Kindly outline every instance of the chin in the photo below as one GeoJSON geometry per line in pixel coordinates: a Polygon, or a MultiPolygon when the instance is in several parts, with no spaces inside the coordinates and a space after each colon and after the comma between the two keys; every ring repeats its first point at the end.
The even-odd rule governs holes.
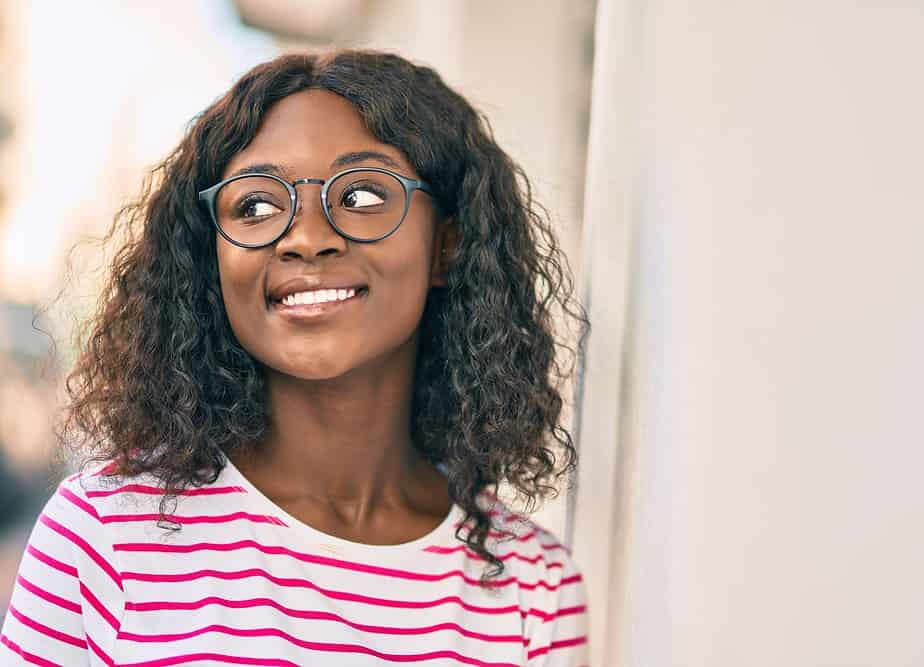
{"type": "Polygon", "coordinates": [[[353,367],[339,360],[329,359],[314,359],[300,363],[294,363],[268,364],[269,368],[280,374],[303,380],[330,380],[348,374],[353,367]]]}
{"type": "Polygon", "coordinates": [[[350,371],[330,366],[323,366],[321,367],[314,367],[309,369],[301,368],[291,370],[288,374],[299,379],[309,381],[318,381],[331,380],[345,375],[350,371]]]}
{"type": "Polygon", "coordinates": [[[307,339],[286,341],[287,344],[272,348],[259,350],[260,354],[252,355],[269,371],[276,374],[304,380],[329,380],[349,373],[361,360],[349,351],[352,349],[351,340],[342,337],[338,344],[325,337],[318,337],[313,340],[307,339]]]}

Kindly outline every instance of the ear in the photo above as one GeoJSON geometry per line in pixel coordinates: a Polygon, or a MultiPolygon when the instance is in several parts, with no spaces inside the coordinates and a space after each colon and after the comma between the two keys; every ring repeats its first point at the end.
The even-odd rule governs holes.
{"type": "Polygon", "coordinates": [[[457,248],[458,238],[458,228],[455,218],[449,216],[437,223],[435,231],[430,273],[431,279],[430,285],[434,287],[445,287],[447,274],[457,248]]]}

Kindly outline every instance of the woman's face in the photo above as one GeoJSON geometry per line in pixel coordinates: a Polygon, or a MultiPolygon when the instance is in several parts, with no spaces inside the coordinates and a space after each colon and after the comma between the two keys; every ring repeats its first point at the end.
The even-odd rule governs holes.
{"type": "MultiPolygon", "coordinates": [[[[262,365],[283,374],[304,379],[330,379],[360,368],[385,363],[399,353],[408,353],[420,321],[429,287],[442,282],[439,273],[440,236],[434,203],[426,193],[414,191],[405,221],[393,235],[373,243],[357,243],[344,239],[330,226],[321,207],[318,184],[297,185],[299,204],[290,230],[273,245],[257,249],[241,249],[217,235],[217,256],[221,289],[231,327],[241,345],[262,365]],[[343,301],[291,307],[278,302],[277,297],[287,293],[320,289],[356,289],[356,295],[343,301]]],[[[326,90],[307,90],[283,98],[268,110],[253,141],[228,163],[223,178],[252,165],[276,165],[279,175],[289,182],[302,177],[326,179],[345,168],[365,166],[388,168],[410,178],[420,178],[401,151],[376,139],[364,126],[361,116],[347,100],[326,90]],[[375,154],[354,161],[358,153],[375,154]]]]}

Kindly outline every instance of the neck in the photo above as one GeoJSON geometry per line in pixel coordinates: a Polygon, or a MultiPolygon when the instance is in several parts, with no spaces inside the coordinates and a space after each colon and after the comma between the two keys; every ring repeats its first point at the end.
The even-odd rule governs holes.
{"type": "Polygon", "coordinates": [[[266,388],[271,420],[264,438],[253,450],[235,457],[235,463],[248,476],[258,476],[267,495],[281,499],[302,500],[337,508],[338,512],[358,521],[367,516],[377,507],[406,505],[422,479],[432,475],[431,467],[412,444],[410,423],[416,341],[412,340],[399,354],[383,364],[352,371],[335,379],[319,381],[305,380],[268,371],[266,388]]]}

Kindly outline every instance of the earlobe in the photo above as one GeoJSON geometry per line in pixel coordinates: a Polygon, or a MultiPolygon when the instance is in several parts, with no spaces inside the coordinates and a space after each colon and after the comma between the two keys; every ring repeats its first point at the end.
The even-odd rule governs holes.
{"type": "Polygon", "coordinates": [[[456,220],[450,217],[437,224],[436,237],[433,245],[434,249],[431,264],[431,286],[438,287],[445,287],[447,275],[457,247],[458,232],[456,220]]]}

